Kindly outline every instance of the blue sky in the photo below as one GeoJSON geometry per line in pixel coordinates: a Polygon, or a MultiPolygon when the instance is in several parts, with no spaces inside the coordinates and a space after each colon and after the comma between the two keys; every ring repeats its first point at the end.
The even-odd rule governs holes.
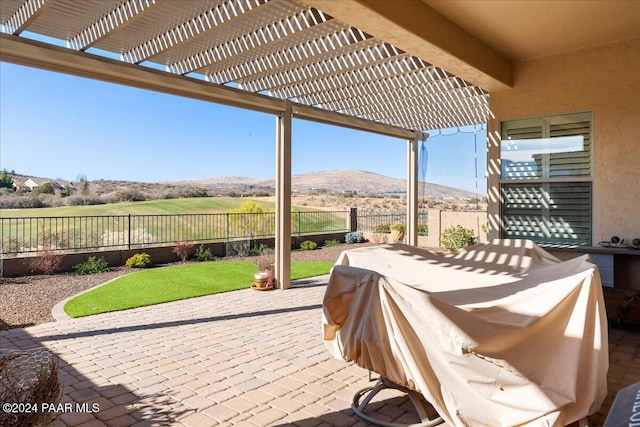
{"type": "MultiPolygon", "coordinates": [[[[0,64],[0,168],[37,176],[73,180],[84,174],[89,180],[112,179],[152,182],[195,179],[225,176],[273,177],[275,165],[275,116],[148,91],[4,63],[0,64]]],[[[406,179],[406,141],[359,131],[293,119],[292,174],[344,169],[361,169],[396,178],[406,179]]],[[[428,131],[432,135],[427,141],[428,160],[425,180],[475,192],[474,128],[428,131]]],[[[484,174],[486,167],[486,125],[476,133],[480,194],[486,194],[484,174]]]]}

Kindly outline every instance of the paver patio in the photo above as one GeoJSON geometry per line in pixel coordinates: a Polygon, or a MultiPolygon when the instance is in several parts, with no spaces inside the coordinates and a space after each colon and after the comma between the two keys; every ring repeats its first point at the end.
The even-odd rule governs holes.
{"type": "MultiPolygon", "coordinates": [[[[1,348],[9,349],[49,348],[60,358],[60,377],[64,387],[63,402],[100,405],[98,411],[61,413],[52,426],[142,426],[159,425],[208,426],[212,425],[255,426],[344,426],[365,425],[353,416],[350,409],[351,398],[356,391],[370,384],[365,370],[332,358],[321,341],[321,304],[327,277],[298,282],[288,291],[256,292],[249,289],[120,312],[67,320],[0,332],[1,348]]],[[[622,388],[640,380],[640,328],[610,329],[610,347],[609,396],[601,412],[591,417],[591,425],[602,425],[615,393],[622,388]]],[[[394,422],[416,422],[406,400],[391,395],[378,404],[378,414],[394,422]]]]}

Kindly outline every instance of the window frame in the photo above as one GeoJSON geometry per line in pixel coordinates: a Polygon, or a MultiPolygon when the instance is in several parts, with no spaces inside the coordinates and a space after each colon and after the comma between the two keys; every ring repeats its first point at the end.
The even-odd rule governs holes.
{"type": "MultiPolygon", "coordinates": [[[[586,241],[574,240],[568,240],[564,243],[555,241],[559,238],[549,236],[546,238],[541,236],[537,239],[530,237],[526,237],[544,244],[591,245],[593,241],[594,214],[594,190],[593,186],[594,178],[594,149],[593,126],[593,113],[589,111],[536,117],[502,121],[500,128],[501,139],[499,192],[500,196],[500,234],[502,238],[506,237],[509,229],[507,225],[507,201],[505,195],[506,190],[510,185],[513,189],[519,186],[525,186],[529,185],[547,196],[551,194],[550,187],[555,184],[588,183],[588,214],[589,218],[588,225],[588,236],[586,241]],[[552,177],[550,166],[550,153],[544,154],[540,176],[530,176],[510,178],[503,176],[503,166],[502,143],[507,139],[508,131],[533,129],[541,126],[540,138],[554,138],[550,135],[552,126],[565,123],[569,124],[589,122],[588,136],[589,140],[588,151],[588,161],[583,164],[588,168],[588,174],[572,176],[552,177]]],[[[534,219],[552,224],[554,215],[549,206],[541,208],[536,216],[532,216],[530,230],[534,229],[534,219]]],[[[586,210],[579,210],[575,212],[586,214],[586,210]]],[[[537,139],[535,138],[519,138],[523,139],[537,139]]],[[[532,230],[530,234],[536,234],[532,230]]]]}

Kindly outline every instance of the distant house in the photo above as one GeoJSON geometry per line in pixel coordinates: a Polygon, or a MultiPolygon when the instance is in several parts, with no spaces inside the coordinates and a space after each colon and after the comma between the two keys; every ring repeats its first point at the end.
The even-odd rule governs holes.
{"type": "Polygon", "coordinates": [[[30,177],[20,184],[17,185],[18,188],[26,190],[31,191],[36,187],[38,187],[46,183],[50,183],[55,190],[60,190],[64,188],[64,186],[70,184],[67,182],[58,180],[58,181],[42,178],[30,177]]]}

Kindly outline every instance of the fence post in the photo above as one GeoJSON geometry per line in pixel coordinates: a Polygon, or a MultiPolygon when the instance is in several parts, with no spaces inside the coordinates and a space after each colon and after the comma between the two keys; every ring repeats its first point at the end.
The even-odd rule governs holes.
{"type": "Polygon", "coordinates": [[[299,238],[301,234],[301,212],[299,211],[297,211],[297,234],[299,238]]]}
{"type": "Polygon", "coordinates": [[[347,226],[349,231],[353,232],[357,231],[358,226],[358,222],[357,207],[351,207],[349,213],[348,218],[348,222],[347,226]]]}
{"type": "Polygon", "coordinates": [[[230,221],[229,212],[227,212],[226,215],[226,223],[225,238],[227,246],[228,246],[229,242],[230,228],[230,221]]]}
{"type": "Polygon", "coordinates": [[[131,249],[131,214],[128,214],[128,249],[131,249]]]}

